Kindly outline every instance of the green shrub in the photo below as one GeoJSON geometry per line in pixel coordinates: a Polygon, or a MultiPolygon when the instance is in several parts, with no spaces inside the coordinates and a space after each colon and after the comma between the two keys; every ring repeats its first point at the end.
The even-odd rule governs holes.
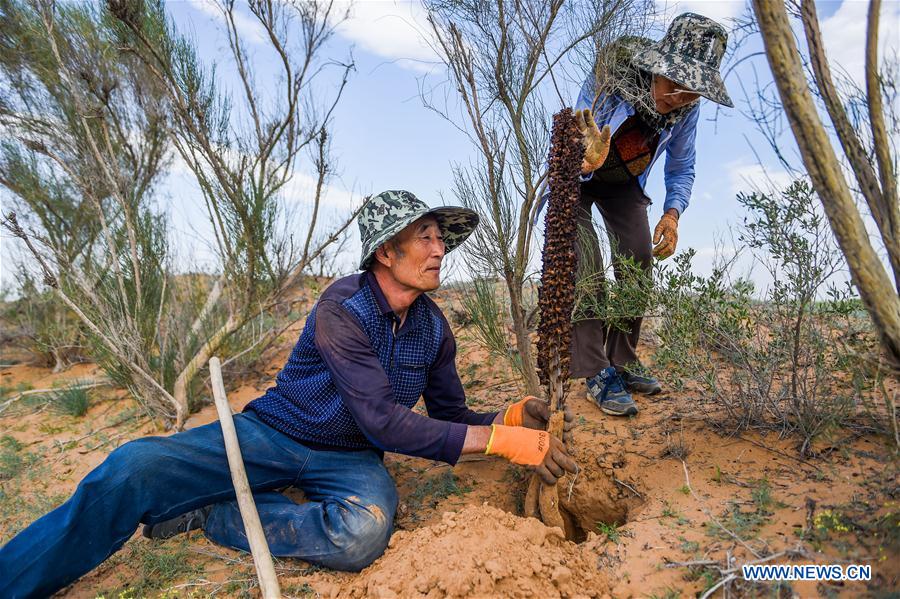
{"type": "Polygon", "coordinates": [[[79,319],[51,290],[40,285],[29,271],[20,266],[14,275],[17,286],[17,299],[3,303],[0,313],[4,331],[3,341],[22,348],[31,354],[36,365],[51,368],[58,372],[75,363],[85,360],[86,352],[84,331],[79,319]]]}
{"type": "MultiPolygon", "coordinates": [[[[700,387],[722,409],[711,417],[736,432],[749,427],[776,429],[781,435],[796,434],[800,439],[800,453],[808,454],[815,439],[825,438],[852,420],[858,404],[866,408],[884,377],[874,367],[878,341],[850,286],[840,288],[829,283],[845,266],[809,184],[798,180],[780,194],[740,194],[737,200],[749,210],[739,236],[744,248],[752,253],[756,264],[766,269],[774,282],[760,296],[750,282],[731,276],[733,261],[719,263],[708,278],[691,272],[693,250],[678,255],[671,266],[658,269],[655,304],[660,316],[658,332],[661,342],[655,358],[678,388],[689,382],[700,387]]],[[[896,431],[896,413],[875,407],[868,411],[881,414],[880,431],[896,431]]]]}
{"type": "Polygon", "coordinates": [[[0,482],[11,479],[18,475],[24,468],[27,462],[26,455],[22,450],[25,447],[17,440],[9,435],[3,435],[0,439],[0,482]]]}
{"type": "Polygon", "coordinates": [[[82,387],[76,382],[75,384],[55,392],[51,395],[50,404],[52,410],[59,414],[75,417],[81,417],[86,413],[90,405],[91,399],[88,389],[82,387]]]}

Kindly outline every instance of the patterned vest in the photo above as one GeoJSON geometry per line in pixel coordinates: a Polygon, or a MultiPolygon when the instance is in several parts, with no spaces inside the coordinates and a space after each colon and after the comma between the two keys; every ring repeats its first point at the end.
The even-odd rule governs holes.
{"type": "MultiPolygon", "coordinates": [[[[330,372],[315,346],[316,305],[308,317],[301,335],[286,364],[276,379],[276,385],[248,405],[266,423],[288,436],[317,448],[362,449],[374,447],[359,429],[333,383],[330,372]]],[[[395,401],[411,409],[418,401],[426,386],[428,373],[436,358],[443,331],[443,321],[430,305],[432,300],[423,294],[409,308],[405,325],[397,335],[393,333],[393,316],[382,312],[364,275],[355,275],[362,286],[347,298],[335,298],[330,291],[341,283],[344,288],[348,278],[337,282],[323,294],[323,298],[335,299],[359,321],[390,381],[395,401]]]]}
{"type": "Polygon", "coordinates": [[[625,184],[639,177],[649,166],[656,149],[660,135],[647,126],[639,116],[631,115],[617,130],[613,136],[610,151],[606,160],[594,173],[593,178],[589,181],[598,184],[608,183],[619,184],[625,184]]]}

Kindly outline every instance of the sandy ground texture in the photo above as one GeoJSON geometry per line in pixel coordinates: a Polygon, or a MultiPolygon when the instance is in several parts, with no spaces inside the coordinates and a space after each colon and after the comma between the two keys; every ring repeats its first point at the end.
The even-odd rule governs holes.
{"type": "MultiPolygon", "coordinates": [[[[391,543],[385,555],[360,574],[333,573],[296,560],[276,560],[283,593],[291,597],[695,597],[712,589],[715,596],[829,597],[896,596],[900,585],[900,491],[897,456],[886,439],[847,429],[815,447],[814,457],[800,459],[796,439],[752,432],[734,436],[718,425],[715,405],[694,391],[670,392],[651,398],[637,396],[642,413],[630,420],[608,418],[586,399],[583,382],[573,382],[568,400],[577,417],[572,451],[581,470],[559,484],[567,524],[565,532],[520,515],[529,472],[494,458],[465,458],[455,467],[391,454],[385,460],[400,490],[401,503],[391,543]],[[741,579],[739,565],[751,563],[871,564],[873,580],[865,582],[754,584],[741,579]]],[[[0,412],[0,542],[4,542],[34,519],[66,499],[80,479],[123,442],[151,434],[171,434],[149,419],[125,391],[104,386],[91,389],[92,407],[83,418],[60,415],[36,402],[15,401],[0,412]]],[[[120,597],[258,597],[250,556],[212,544],[197,531],[162,542],[145,540],[137,532],[121,551],[58,595],[67,598],[120,597]]],[[[508,366],[477,347],[472,330],[458,324],[459,370],[473,410],[496,411],[522,395],[508,366]]],[[[47,388],[104,377],[95,365],[81,364],[58,374],[28,365],[27,356],[3,347],[0,406],[23,390],[47,388]]],[[[251,369],[229,374],[229,398],[236,412],[270,385],[297,337],[301,320],[251,369]]],[[[192,428],[216,419],[213,405],[204,405],[186,424],[192,428]]],[[[651,362],[652,343],[644,343],[642,358],[651,362]]],[[[445,297],[439,299],[448,311],[455,305],[445,297]]]]}

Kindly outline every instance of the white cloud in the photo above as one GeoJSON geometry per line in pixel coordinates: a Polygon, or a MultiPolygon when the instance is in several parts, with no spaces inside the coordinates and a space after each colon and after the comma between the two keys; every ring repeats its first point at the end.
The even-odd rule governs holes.
{"type": "MultiPolygon", "coordinates": [[[[425,72],[433,70],[439,59],[429,42],[432,36],[425,9],[419,0],[357,0],[351,7],[350,18],[338,26],[337,30],[340,35],[357,44],[367,51],[386,59],[395,61],[404,68],[425,72]]],[[[729,20],[742,14],[748,6],[747,0],[657,0],[657,7],[661,12],[667,25],[676,16],[684,12],[695,12],[711,18],[729,27],[729,20]]]]}
{"type": "MultiPolygon", "coordinates": [[[[287,203],[301,209],[312,208],[315,195],[317,181],[315,175],[299,172],[294,174],[290,180],[282,189],[282,196],[287,203]]],[[[359,205],[363,197],[335,184],[326,184],[322,193],[321,207],[333,210],[337,212],[348,214],[351,210],[359,205]]]]}
{"type": "Polygon", "coordinates": [[[744,0],[656,0],[656,6],[662,12],[667,25],[676,16],[685,12],[693,12],[710,18],[722,24],[726,29],[730,29],[729,20],[739,16],[746,10],[748,3],[744,0]]]}
{"type": "Polygon", "coordinates": [[[426,18],[427,14],[420,1],[409,0],[359,0],[352,5],[349,19],[340,24],[337,29],[340,35],[358,44],[367,51],[390,60],[394,60],[402,67],[420,71],[428,71],[432,69],[438,57],[428,43],[430,28],[426,18]]]}
{"type": "MultiPolygon", "coordinates": [[[[236,6],[233,15],[235,26],[243,42],[250,42],[254,44],[261,44],[267,41],[268,38],[263,27],[256,19],[241,12],[236,6]]],[[[194,9],[207,15],[211,18],[219,22],[220,25],[224,26],[224,15],[219,3],[215,0],[189,0],[190,4],[194,9]]]]}
{"type": "Polygon", "coordinates": [[[789,186],[793,179],[788,172],[775,168],[765,168],[757,163],[750,163],[742,160],[738,160],[725,165],[732,195],[742,192],[760,191],[764,192],[779,191],[789,186]]]}
{"type": "MultiPolygon", "coordinates": [[[[820,26],[827,56],[834,72],[840,67],[858,84],[864,87],[865,40],[867,23],[867,14],[869,3],[856,0],[844,0],[836,12],[828,18],[823,18],[820,14],[820,26]]],[[[883,58],[889,52],[900,51],[900,2],[887,2],[882,5],[879,30],[879,57],[883,58]]]]}
{"type": "MultiPolygon", "coordinates": [[[[337,0],[330,14],[330,19],[342,18],[349,8],[349,17],[337,25],[336,32],[349,41],[357,44],[366,51],[397,63],[401,67],[424,72],[433,69],[438,57],[427,42],[430,30],[426,18],[427,14],[420,0],[356,0],[352,3],[347,0],[337,0]]],[[[268,39],[263,28],[255,19],[237,7],[234,13],[235,26],[244,40],[254,44],[264,44],[268,39]]],[[[217,21],[222,25],[223,15],[219,0],[187,0],[194,9],[217,21]]]]}

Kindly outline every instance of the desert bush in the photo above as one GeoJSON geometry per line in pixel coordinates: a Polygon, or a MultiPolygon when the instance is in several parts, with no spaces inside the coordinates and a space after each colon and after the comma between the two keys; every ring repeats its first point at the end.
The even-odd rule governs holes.
{"type": "Polygon", "coordinates": [[[3,435],[0,439],[0,481],[5,481],[13,478],[19,474],[28,464],[31,459],[30,454],[24,451],[24,445],[13,437],[9,435],[3,435]]]}
{"type": "Polygon", "coordinates": [[[241,330],[281,304],[312,269],[333,269],[332,245],[341,243],[355,212],[333,227],[318,213],[323,192],[332,173],[328,137],[331,116],[354,65],[324,58],[324,48],[342,17],[331,3],[248,3],[249,18],[266,33],[264,51],[276,68],[259,70],[238,30],[234,2],[216,2],[231,58],[212,65],[202,61],[192,40],[180,34],[159,2],[56,3],[48,0],[0,0],[0,175],[0,182],[12,195],[14,209],[3,222],[41,268],[45,284],[83,324],[90,353],[117,385],[127,388],[153,414],[181,427],[199,388],[198,375],[213,354],[226,350],[235,355],[248,349],[239,342],[258,338],[259,330],[243,336],[241,330]],[[210,274],[178,274],[173,263],[172,223],[156,201],[174,150],[196,181],[207,216],[217,261],[210,274]],[[282,201],[288,183],[307,155],[318,179],[306,230],[296,240],[282,201]],[[234,67],[244,92],[235,97],[218,84],[216,67],[234,67]],[[332,66],[340,75],[329,99],[318,82],[332,66]],[[272,74],[267,88],[258,87],[252,72],[272,74]]]}
{"type": "Polygon", "coordinates": [[[106,7],[115,19],[118,38],[154,76],[172,113],[172,145],[199,185],[214,234],[220,270],[186,336],[193,345],[173,384],[173,395],[179,408],[176,425],[182,424],[184,408],[191,397],[191,383],[213,354],[244,326],[280,302],[294,288],[329,247],[340,241],[355,212],[330,231],[322,231],[320,209],[323,191],[334,170],[330,155],[329,131],[331,115],[341,97],[354,63],[334,61],[323,56],[329,39],[347,14],[331,3],[248,3],[249,18],[266,33],[265,52],[275,67],[264,90],[253,77],[265,59],[247,52],[247,41],[236,25],[235,2],[215,2],[221,17],[219,24],[227,38],[231,62],[244,90],[238,101],[217,84],[217,69],[224,64],[204,64],[191,40],[179,33],[161,5],[143,4],[137,12],[128,2],[109,0],[106,7]],[[278,226],[286,217],[281,198],[304,157],[308,157],[316,175],[316,189],[306,231],[297,245],[289,227],[278,226]],[[318,81],[333,67],[339,79],[328,98],[318,81]]]}
{"type": "Polygon", "coordinates": [[[845,264],[823,219],[816,208],[815,193],[805,181],[797,181],[779,194],[740,194],[738,200],[749,212],[738,237],[742,245],[771,276],[774,282],[760,295],[748,281],[731,278],[731,263],[719,264],[707,278],[691,273],[692,251],[678,255],[671,267],[659,270],[654,302],[660,319],[659,334],[661,343],[655,359],[678,385],[691,381],[709,395],[721,411],[711,417],[733,430],[755,427],[778,430],[781,435],[796,434],[800,440],[800,454],[808,454],[815,439],[825,438],[858,414],[857,407],[871,420],[880,411],[879,431],[896,431],[896,417],[887,394],[881,410],[872,405],[872,391],[883,387],[874,357],[878,339],[848,285],[842,288],[829,283],[845,264]]]}
{"type": "Polygon", "coordinates": [[[900,372],[900,231],[896,135],[898,119],[897,82],[900,77],[900,57],[896,52],[878,53],[882,2],[869,2],[865,28],[865,86],[855,81],[840,65],[847,57],[826,53],[815,2],[788,3],[766,0],[757,0],[753,3],[753,18],[740,25],[746,32],[759,31],[775,85],[767,86],[754,85],[757,101],[750,101],[750,115],[789,172],[794,169],[779,148],[785,146],[779,137],[785,117],[797,143],[797,153],[820,201],[858,293],[883,346],[885,356],[895,373],[900,372]],[[803,30],[808,55],[798,51],[796,31],[803,30]],[[875,230],[867,229],[862,208],[863,202],[873,225],[875,230]],[[767,104],[775,110],[761,108],[767,104]]]}
{"type": "Polygon", "coordinates": [[[86,414],[91,402],[90,391],[76,381],[75,383],[52,393],[49,400],[51,410],[56,413],[77,418],[86,414]]]}
{"type": "Polygon", "coordinates": [[[29,257],[41,268],[44,285],[81,321],[91,356],[118,382],[154,411],[166,415],[171,407],[164,383],[155,378],[152,367],[159,309],[165,303],[168,278],[166,224],[152,204],[152,195],[167,163],[167,116],[160,103],[160,91],[134,57],[119,52],[108,17],[98,5],[4,0],[0,5],[3,25],[0,31],[0,77],[4,83],[0,111],[4,140],[0,150],[0,182],[11,194],[13,211],[4,222],[9,230],[27,244],[29,257]]]}
{"type": "Polygon", "coordinates": [[[510,343],[509,329],[503,305],[504,301],[502,291],[498,290],[499,280],[484,278],[475,278],[469,286],[462,290],[461,301],[468,321],[474,326],[476,340],[492,355],[508,361],[513,368],[524,381],[523,362],[517,350],[510,343]]]}
{"type": "Polygon", "coordinates": [[[656,362],[665,369],[667,380],[677,389],[682,389],[692,381],[702,382],[707,387],[712,385],[713,351],[735,357],[734,344],[717,342],[728,337],[746,338],[750,335],[749,319],[754,300],[754,286],[749,280],[731,278],[731,262],[718,263],[707,277],[695,274],[692,269],[695,250],[689,249],[675,256],[671,265],[657,268],[655,292],[657,300],[656,311],[659,321],[657,332],[660,342],[655,352],[656,362]],[[714,321],[715,328],[708,327],[714,321]]]}
{"type": "MultiPolygon", "coordinates": [[[[588,260],[579,261],[576,277],[576,297],[572,320],[601,319],[610,326],[626,331],[630,330],[631,320],[645,315],[653,306],[655,296],[651,273],[644,270],[632,256],[618,256],[613,260],[605,261],[600,264],[595,264],[588,260]]],[[[584,239],[586,232],[579,230],[580,244],[593,243],[593,239],[584,239]]],[[[609,238],[610,254],[615,254],[616,239],[609,238]]]]}
{"type": "Polygon", "coordinates": [[[88,359],[84,327],[77,316],[49,289],[43,288],[26,269],[17,270],[17,298],[3,303],[0,320],[3,324],[0,342],[20,347],[32,355],[35,366],[51,368],[58,373],[71,365],[88,359]]]}

